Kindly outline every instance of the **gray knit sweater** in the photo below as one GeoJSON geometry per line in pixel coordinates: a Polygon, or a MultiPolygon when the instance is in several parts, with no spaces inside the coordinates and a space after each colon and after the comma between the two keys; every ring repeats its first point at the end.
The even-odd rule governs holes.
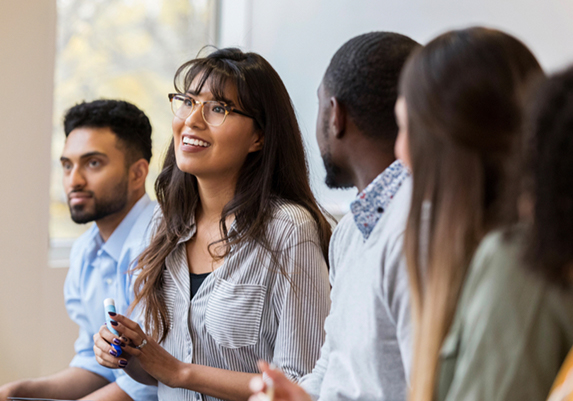
{"type": "Polygon", "coordinates": [[[356,224],[351,213],[344,216],[333,233],[330,248],[330,279],[332,287],[331,296],[332,304],[330,313],[325,323],[326,339],[321,351],[321,356],[312,372],[304,377],[300,383],[311,396],[322,401],[347,400],[384,400],[388,401],[405,400],[407,395],[407,382],[411,361],[411,330],[408,280],[403,251],[403,236],[409,209],[412,183],[411,178],[407,178],[391,201],[366,241],[356,224]]]}

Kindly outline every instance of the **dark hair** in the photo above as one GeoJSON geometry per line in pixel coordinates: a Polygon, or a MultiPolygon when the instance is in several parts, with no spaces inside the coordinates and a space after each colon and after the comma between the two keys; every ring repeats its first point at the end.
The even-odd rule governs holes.
{"type": "Polygon", "coordinates": [[[346,109],[359,129],[370,138],[377,139],[393,144],[396,138],[398,130],[394,114],[394,107],[397,97],[397,84],[401,70],[412,50],[420,46],[417,42],[403,35],[390,32],[371,32],[354,37],[345,43],[333,56],[322,80],[329,95],[334,96],[346,109]]]}
{"type": "Polygon", "coordinates": [[[522,96],[531,78],[543,72],[534,55],[522,42],[500,31],[483,28],[469,28],[443,34],[415,52],[405,66],[399,87],[407,105],[409,150],[413,177],[413,194],[405,236],[405,250],[411,285],[413,312],[416,323],[411,401],[428,401],[433,399],[439,352],[452,320],[469,263],[484,233],[501,224],[501,204],[508,162],[522,131],[522,96]]]}
{"type": "Polygon", "coordinates": [[[152,141],[151,137],[152,129],[148,118],[145,113],[134,105],[125,101],[103,99],[90,102],[83,102],[74,106],[67,111],[64,118],[64,127],[66,138],[74,129],[83,127],[96,128],[110,128],[124,146],[126,154],[126,160],[130,164],[141,158],[143,158],[149,162],[152,155],[152,141]]]}
{"type": "Polygon", "coordinates": [[[532,92],[532,103],[530,103],[525,172],[531,183],[531,195],[533,202],[533,220],[525,252],[527,264],[536,271],[540,272],[546,279],[562,286],[571,286],[573,267],[573,67],[548,79],[540,85],[539,90],[532,92]]]}
{"type": "MultiPolygon", "coordinates": [[[[199,92],[207,80],[214,98],[224,100],[226,87],[229,83],[237,88],[239,107],[254,118],[264,137],[264,145],[260,151],[250,153],[240,171],[234,198],[224,207],[220,221],[220,227],[226,249],[225,255],[212,255],[221,258],[227,255],[231,246],[241,245],[250,238],[269,249],[265,236],[267,226],[272,217],[276,199],[286,200],[301,206],[310,212],[317,225],[321,249],[326,259],[331,231],[330,225],[322,213],[310,188],[306,158],[300,131],[289,95],[278,74],[263,57],[255,53],[245,53],[238,49],[229,48],[217,50],[205,57],[188,61],[177,70],[174,81],[177,92],[186,92],[197,77],[193,91],[199,92]],[[234,214],[236,231],[228,232],[225,218],[234,214]]],[[[162,170],[155,185],[158,200],[163,216],[149,247],[141,256],[137,269],[141,271],[135,284],[135,305],[143,301],[145,305],[146,329],[161,342],[169,332],[169,323],[162,291],[163,281],[162,277],[166,258],[175,247],[179,238],[189,231],[193,212],[199,199],[196,177],[181,170],[177,167],[173,140],[167,152],[162,170]]]]}

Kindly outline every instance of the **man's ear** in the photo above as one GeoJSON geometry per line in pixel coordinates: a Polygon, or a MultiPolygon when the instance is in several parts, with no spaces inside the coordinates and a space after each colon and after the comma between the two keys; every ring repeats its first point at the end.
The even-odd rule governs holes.
{"type": "Polygon", "coordinates": [[[343,137],[346,130],[346,108],[334,97],[330,97],[331,115],[331,119],[330,126],[333,131],[335,138],[340,139],[343,137]]]}
{"type": "Polygon", "coordinates": [[[249,149],[249,153],[259,151],[263,148],[264,142],[264,137],[263,133],[261,129],[257,129],[254,133],[254,139],[249,149]]]}
{"type": "Polygon", "coordinates": [[[145,187],[145,181],[149,171],[149,162],[142,158],[133,163],[130,167],[129,172],[130,181],[132,189],[136,190],[142,187],[145,187]]]}

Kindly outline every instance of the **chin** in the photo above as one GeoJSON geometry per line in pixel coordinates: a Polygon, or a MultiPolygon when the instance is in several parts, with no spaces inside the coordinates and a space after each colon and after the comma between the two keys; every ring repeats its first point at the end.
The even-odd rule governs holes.
{"type": "Polygon", "coordinates": [[[196,174],[200,173],[201,169],[197,168],[196,163],[185,162],[181,162],[177,161],[177,166],[179,170],[185,173],[193,175],[198,175],[196,174]]]}

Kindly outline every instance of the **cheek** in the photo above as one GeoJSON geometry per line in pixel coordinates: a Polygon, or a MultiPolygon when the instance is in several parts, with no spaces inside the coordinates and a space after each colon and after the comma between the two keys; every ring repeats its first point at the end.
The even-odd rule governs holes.
{"type": "Polygon", "coordinates": [[[184,125],[184,121],[180,119],[176,118],[175,117],[172,121],[172,126],[173,136],[175,137],[179,137],[181,133],[182,129],[184,125]]]}
{"type": "Polygon", "coordinates": [[[326,126],[324,114],[319,112],[319,114],[317,118],[316,127],[316,138],[317,142],[321,155],[325,154],[326,148],[326,139],[327,133],[325,132],[325,128],[326,126]]]}
{"type": "Polygon", "coordinates": [[[400,130],[395,144],[395,156],[403,162],[407,166],[411,169],[411,164],[409,150],[408,135],[404,130],[400,130]]]}

